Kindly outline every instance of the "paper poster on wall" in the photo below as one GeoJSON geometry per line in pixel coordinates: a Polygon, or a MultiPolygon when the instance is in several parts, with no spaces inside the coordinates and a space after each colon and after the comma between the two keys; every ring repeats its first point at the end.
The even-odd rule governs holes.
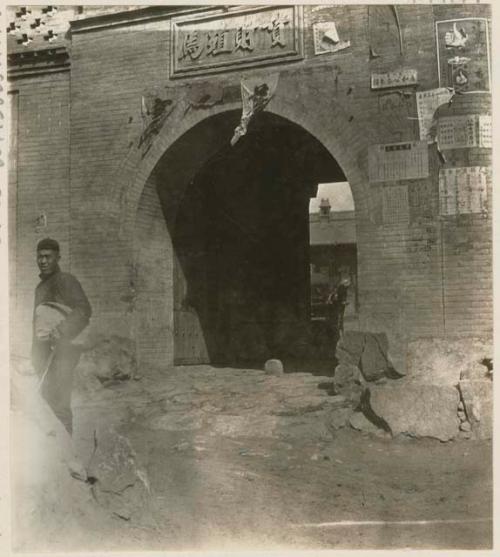
{"type": "Polygon", "coordinates": [[[488,114],[484,114],[478,116],[479,147],[488,148],[492,149],[492,116],[488,114]]]}
{"type": "Polygon", "coordinates": [[[490,91],[490,54],[488,20],[484,18],[464,18],[436,22],[436,33],[439,81],[440,86],[452,87],[457,91],[464,93],[486,92],[490,91]]]}
{"type": "Polygon", "coordinates": [[[384,224],[399,223],[407,223],[409,220],[409,212],[408,189],[408,185],[399,185],[395,186],[387,186],[383,187],[383,200],[382,204],[383,216],[383,220],[384,224]]]}
{"type": "Polygon", "coordinates": [[[342,40],[338,33],[335,22],[330,21],[326,22],[313,23],[314,54],[317,55],[336,52],[350,47],[350,41],[342,40]]]}
{"type": "Polygon", "coordinates": [[[433,127],[435,123],[434,119],[434,115],[437,109],[442,105],[448,103],[454,94],[453,90],[445,87],[419,92],[416,92],[417,110],[420,132],[420,139],[432,144],[435,140],[435,136],[433,131],[433,127]]]}
{"type": "Polygon", "coordinates": [[[446,149],[469,148],[476,147],[491,148],[491,115],[479,115],[470,115],[452,116],[439,118],[437,126],[437,136],[440,150],[446,149]]]}
{"type": "Polygon", "coordinates": [[[439,179],[439,190],[440,214],[444,216],[467,214],[485,213],[487,210],[487,179],[488,167],[460,167],[458,168],[449,168],[440,170],[439,179]]]}
{"type": "Polygon", "coordinates": [[[388,144],[379,144],[370,146],[369,151],[369,178],[371,183],[424,178],[429,175],[428,151],[427,143],[422,141],[413,141],[388,144]]]}
{"type": "Polygon", "coordinates": [[[396,87],[402,87],[418,84],[417,69],[402,69],[384,73],[371,73],[371,89],[380,89],[396,87]]]}

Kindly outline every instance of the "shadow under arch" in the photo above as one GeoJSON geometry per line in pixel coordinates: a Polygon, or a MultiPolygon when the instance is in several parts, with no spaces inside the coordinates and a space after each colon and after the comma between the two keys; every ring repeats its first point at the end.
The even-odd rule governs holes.
{"type": "Polygon", "coordinates": [[[246,135],[232,148],[228,142],[239,119],[240,111],[228,111],[203,120],[184,134],[165,152],[151,174],[144,189],[137,214],[136,229],[148,232],[135,234],[135,251],[139,273],[138,312],[145,307],[164,308],[155,326],[149,326],[139,314],[140,326],[136,327],[139,348],[159,354],[151,339],[162,345],[164,357],[174,354],[177,364],[248,362],[283,356],[289,352],[287,346],[302,347],[307,343],[307,325],[309,314],[308,206],[318,184],[327,181],[345,181],[347,177],[325,147],[307,131],[286,119],[269,112],[256,115],[246,135]],[[146,222],[154,216],[158,225],[152,229],[146,222]],[[158,262],[153,269],[148,258],[158,262]],[[141,343],[141,336],[147,338],[148,344],[141,343]]]}

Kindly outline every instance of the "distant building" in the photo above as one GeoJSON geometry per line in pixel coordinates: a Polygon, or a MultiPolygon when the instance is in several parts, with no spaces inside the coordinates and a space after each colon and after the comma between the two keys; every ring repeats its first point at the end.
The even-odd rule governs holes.
{"type": "Polygon", "coordinates": [[[310,214],[310,264],[311,286],[311,318],[321,317],[324,311],[324,302],[325,296],[331,286],[335,286],[344,278],[350,279],[346,316],[357,316],[358,306],[357,275],[357,253],[355,219],[355,211],[332,211],[329,199],[322,198],[320,204],[318,212],[310,214]]]}

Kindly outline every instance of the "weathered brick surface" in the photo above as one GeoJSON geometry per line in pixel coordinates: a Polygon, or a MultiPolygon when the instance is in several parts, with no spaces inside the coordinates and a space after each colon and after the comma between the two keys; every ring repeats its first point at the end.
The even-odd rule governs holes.
{"type": "Polygon", "coordinates": [[[35,247],[38,240],[49,235],[57,238],[61,246],[62,264],[68,266],[70,233],[69,150],[69,73],[58,73],[37,78],[26,78],[15,82],[18,115],[17,122],[17,160],[10,178],[10,196],[16,206],[15,220],[17,233],[15,239],[15,252],[11,251],[11,260],[15,266],[16,288],[13,304],[13,322],[12,337],[15,342],[14,352],[25,352],[30,339],[33,290],[38,281],[38,271],[35,258],[35,247]]]}
{"type": "Polygon", "coordinates": [[[172,312],[173,286],[173,250],[158,195],[156,177],[152,176],[148,181],[142,195],[137,215],[137,231],[135,247],[136,256],[131,271],[130,291],[133,297],[132,308],[134,315],[134,336],[138,346],[139,365],[162,362],[169,364],[173,363],[173,316],[172,312]],[[157,342],[160,337],[164,342],[157,342]]]}
{"type": "MultiPolygon", "coordinates": [[[[71,72],[15,80],[11,87],[19,90],[19,117],[16,228],[17,326],[24,329],[30,318],[31,291],[37,279],[32,250],[39,235],[55,235],[61,242],[65,264],[80,277],[92,300],[98,326],[136,339],[147,360],[161,361],[172,352],[172,251],[168,232],[161,219],[161,206],[149,178],[164,154],[182,134],[209,116],[240,108],[239,102],[229,101],[209,108],[186,111],[188,86],[194,82],[207,87],[216,82],[238,91],[239,72],[170,81],[170,23],[168,13],[163,19],[73,33],[71,39],[71,72]],[[173,110],[146,156],[137,147],[142,129],[141,96],[149,92],[174,99],[173,110]],[[141,269],[154,279],[131,286],[131,274],[141,269]],[[36,233],[32,222],[43,211],[47,216],[47,228],[36,233]],[[131,311],[131,295],[136,301],[131,311]]],[[[368,185],[367,154],[370,144],[418,139],[415,98],[370,89],[370,75],[403,67],[418,69],[418,91],[438,87],[435,21],[459,17],[489,17],[489,6],[434,6],[418,5],[397,6],[403,41],[401,52],[395,16],[390,6],[308,6],[304,8],[305,61],[256,70],[281,73],[277,94],[267,109],[304,127],[328,149],[340,164],[353,190],[357,219],[360,326],[373,331],[385,331],[403,354],[407,339],[437,335],[492,335],[491,253],[491,216],[438,217],[438,176],[441,163],[433,145],[429,147],[430,179],[399,182],[408,189],[408,217],[388,222],[384,215],[384,189],[394,184],[368,185]],[[311,24],[334,19],[342,39],[352,41],[348,50],[315,57],[311,24]]],[[[490,95],[476,94],[456,97],[451,107],[441,107],[440,115],[490,112],[490,95]]],[[[484,149],[464,149],[446,153],[446,166],[490,165],[491,151],[484,149]]],[[[207,158],[208,140],[202,153],[187,149],[178,156],[179,163],[198,164],[207,158]]]]}

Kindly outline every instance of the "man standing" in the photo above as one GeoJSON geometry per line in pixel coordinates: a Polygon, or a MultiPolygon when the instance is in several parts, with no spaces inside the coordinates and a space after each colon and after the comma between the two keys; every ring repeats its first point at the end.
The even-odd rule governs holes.
{"type": "Polygon", "coordinates": [[[71,436],[72,427],[71,394],[74,370],[81,356],[81,347],[71,343],[88,324],[92,309],[78,280],[70,274],[62,272],[59,267],[60,253],[58,241],[47,238],[37,244],[37,260],[41,281],[36,288],[34,307],[32,357],[33,366],[42,378],[41,393],[57,417],[71,436]],[[52,322],[42,313],[45,308],[61,313],[57,326],[45,325],[46,334],[39,333],[44,327],[41,321],[52,322]]]}
{"type": "Polygon", "coordinates": [[[348,288],[350,285],[350,280],[347,278],[343,278],[336,288],[332,287],[327,298],[327,312],[328,334],[334,338],[334,345],[343,336],[344,328],[344,314],[347,303],[348,288]]]}

